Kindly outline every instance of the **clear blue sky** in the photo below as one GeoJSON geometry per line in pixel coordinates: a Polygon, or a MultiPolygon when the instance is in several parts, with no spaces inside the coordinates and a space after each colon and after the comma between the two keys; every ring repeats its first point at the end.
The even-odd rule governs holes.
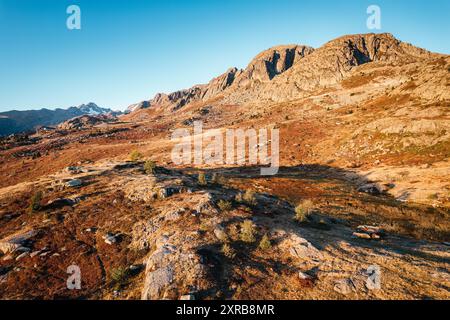
{"type": "Polygon", "coordinates": [[[0,0],[0,110],[66,107],[92,101],[102,106],[122,109],[132,103],[151,98],[156,92],[169,92],[205,82],[232,66],[245,67],[252,57],[261,51],[275,45],[293,43],[305,44],[317,47],[334,38],[346,34],[371,32],[366,27],[366,10],[369,4],[378,4],[382,11],[382,32],[390,32],[400,39],[436,52],[450,53],[450,0],[251,0],[160,0],[0,0]],[[72,3],[81,7],[82,29],[69,31],[66,27],[66,9],[72,3]]]}

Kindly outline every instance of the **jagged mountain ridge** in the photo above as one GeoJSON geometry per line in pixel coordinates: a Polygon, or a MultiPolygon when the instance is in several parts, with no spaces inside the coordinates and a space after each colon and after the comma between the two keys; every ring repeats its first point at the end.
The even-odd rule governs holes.
{"type": "Polygon", "coordinates": [[[75,107],[71,107],[67,109],[62,109],[58,108],[54,110],[45,109],[36,110],[18,111],[14,110],[0,113],[0,135],[6,135],[28,131],[32,130],[40,126],[49,126],[56,125],[69,119],[87,114],[92,115],[96,115],[114,113],[110,108],[103,108],[91,102],[92,103],[85,104],[75,107]]]}
{"type": "Polygon", "coordinates": [[[179,109],[192,102],[203,101],[222,95],[227,103],[238,103],[263,100],[281,101],[302,97],[308,91],[318,87],[332,85],[344,79],[354,67],[371,62],[381,62],[404,63],[425,59],[438,55],[398,40],[391,34],[363,34],[344,36],[331,41],[317,49],[301,45],[288,45],[274,47],[262,52],[255,57],[244,70],[231,68],[205,85],[197,85],[191,88],[167,94],[159,93],[151,100],[141,102],[130,106],[128,112],[154,107],[174,111],[179,109]]]}
{"type": "Polygon", "coordinates": [[[310,47],[297,45],[287,45],[274,47],[260,53],[253,59],[245,69],[241,70],[234,67],[229,69],[223,74],[213,79],[207,85],[197,85],[191,88],[174,92],[169,94],[158,93],[152,100],[139,102],[128,107],[128,111],[130,112],[151,107],[162,107],[177,110],[191,102],[209,99],[214,97],[222,93],[229,88],[246,88],[254,82],[269,81],[289,69],[303,58],[312,53],[314,49],[310,47]]]}

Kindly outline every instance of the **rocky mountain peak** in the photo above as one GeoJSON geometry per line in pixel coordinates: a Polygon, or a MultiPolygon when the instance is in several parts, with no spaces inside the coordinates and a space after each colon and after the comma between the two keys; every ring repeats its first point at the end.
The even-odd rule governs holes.
{"type": "Polygon", "coordinates": [[[213,79],[207,84],[195,86],[191,88],[174,92],[170,94],[157,94],[154,99],[130,106],[128,110],[130,112],[144,108],[153,107],[160,107],[166,110],[175,111],[192,102],[205,101],[222,94],[225,102],[237,104],[250,101],[294,99],[302,96],[304,92],[322,86],[334,85],[345,78],[355,67],[372,62],[399,63],[407,63],[429,58],[438,55],[399,40],[389,33],[373,34],[375,33],[343,36],[328,42],[318,49],[302,45],[282,45],[273,47],[260,53],[253,58],[245,69],[231,68],[221,75],[213,79]]]}

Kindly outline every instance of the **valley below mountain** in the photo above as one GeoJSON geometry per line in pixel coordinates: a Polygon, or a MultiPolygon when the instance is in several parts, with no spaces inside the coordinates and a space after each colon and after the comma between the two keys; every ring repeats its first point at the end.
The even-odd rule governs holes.
{"type": "Polygon", "coordinates": [[[0,112],[0,136],[30,132],[43,127],[50,126],[54,126],[72,118],[84,115],[114,114],[114,112],[107,108],[102,108],[93,103],[87,103],[89,104],[84,104],[77,107],[71,107],[67,109],[62,109],[58,108],[54,110],[44,109],[38,110],[16,111],[0,112]]]}

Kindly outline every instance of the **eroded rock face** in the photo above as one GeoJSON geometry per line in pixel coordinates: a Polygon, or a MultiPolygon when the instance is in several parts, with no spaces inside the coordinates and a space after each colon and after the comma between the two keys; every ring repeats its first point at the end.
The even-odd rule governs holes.
{"type": "Polygon", "coordinates": [[[216,96],[231,88],[244,88],[252,85],[253,82],[268,81],[288,70],[301,59],[314,51],[311,47],[296,45],[289,45],[287,46],[280,46],[269,49],[261,53],[252,60],[245,70],[240,70],[236,68],[231,68],[221,75],[211,80],[208,84],[198,85],[188,89],[178,91],[168,94],[158,94],[151,100],[131,105],[128,109],[130,113],[144,108],[155,107],[175,111],[190,103],[203,100],[207,100],[216,96]]]}

